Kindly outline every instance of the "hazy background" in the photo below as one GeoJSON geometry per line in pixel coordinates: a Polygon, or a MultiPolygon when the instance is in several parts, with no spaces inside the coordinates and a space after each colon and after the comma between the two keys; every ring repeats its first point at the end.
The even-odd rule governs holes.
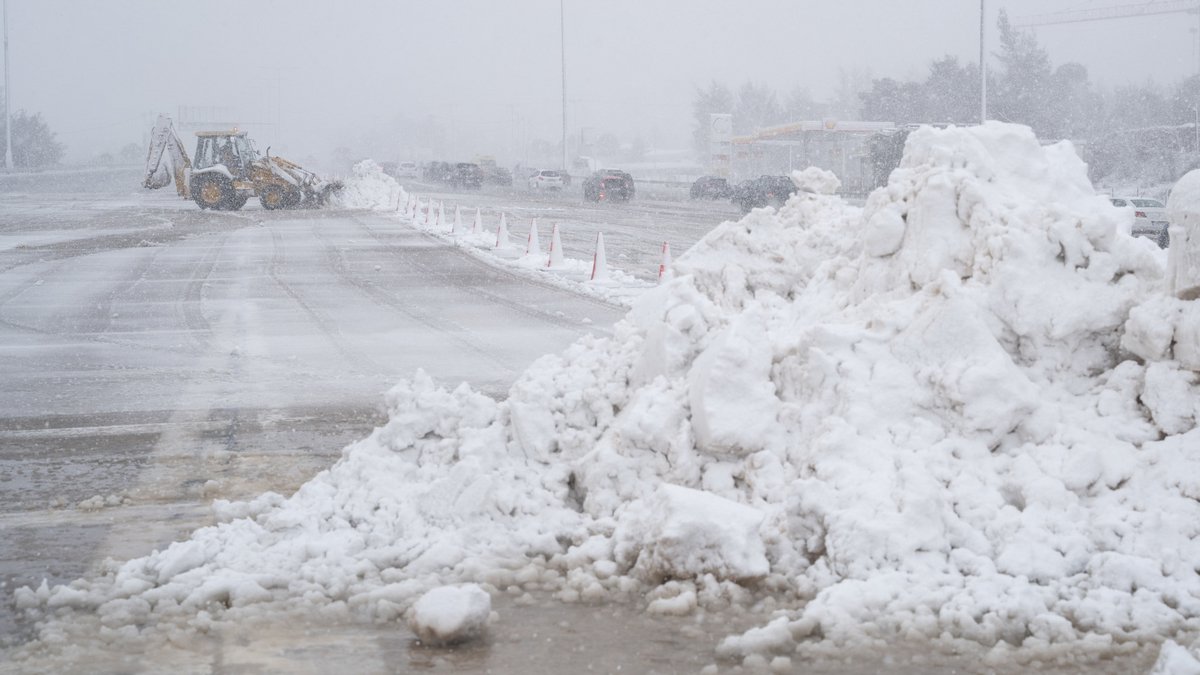
{"type": "MultiPolygon", "coordinates": [[[[291,0],[172,2],[161,0],[8,0],[13,108],[39,112],[67,147],[66,162],[83,162],[132,142],[142,143],[157,111],[175,115],[179,106],[223,107],[264,146],[299,159],[322,160],[338,153],[397,160],[401,154],[436,154],[452,160],[486,152],[512,162],[532,138],[558,143],[561,134],[559,4],[556,0],[454,0],[418,2],[291,0]]],[[[846,73],[903,79],[923,79],[932,59],[951,53],[964,62],[977,62],[979,6],[976,0],[741,0],[567,0],[565,4],[568,118],[571,134],[582,128],[642,141],[652,149],[689,148],[694,90],[714,79],[736,86],[749,79],[784,91],[806,86],[818,101],[834,97],[846,73]]],[[[1055,63],[1078,61],[1100,87],[1150,81],[1173,82],[1196,72],[1196,16],[1175,14],[1044,27],[1035,33],[1055,63]]],[[[1118,0],[988,0],[988,31],[994,36],[996,11],[1004,7],[1012,18],[1053,11],[1111,6],[1118,0]]]]}

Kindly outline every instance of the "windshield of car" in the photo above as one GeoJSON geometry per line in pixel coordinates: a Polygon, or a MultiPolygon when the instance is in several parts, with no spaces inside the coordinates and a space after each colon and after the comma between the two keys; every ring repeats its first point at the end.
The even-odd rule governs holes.
{"type": "Polygon", "coordinates": [[[540,172],[540,176],[554,178],[561,177],[559,171],[545,170],[540,172]]]}
{"type": "Polygon", "coordinates": [[[1151,199],[1132,199],[1131,201],[1134,206],[1145,208],[1165,208],[1161,202],[1151,199]]]}

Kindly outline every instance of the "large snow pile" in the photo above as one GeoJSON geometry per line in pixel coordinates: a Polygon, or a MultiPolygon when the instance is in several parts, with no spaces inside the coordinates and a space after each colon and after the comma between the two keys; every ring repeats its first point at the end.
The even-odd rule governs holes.
{"type": "MultiPolygon", "coordinates": [[[[645,596],[649,611],[675,614],[762,598],[779,611],[761,628],[727,639],[719,651],[730,656],[897,637],[960,638],[997,646],[1149,641],[1200,629],[1200,436],[1197,374],[1170,360],[1132,360],[1121,347],[1131,309],[1153,316],[1164,272],[1152,242],[1117,235],[1120,213],[1095,193],[1069,144],[1042,147],[1026,128],[995,123],[976,128],[922,129],[910,135],[903,163],[860,210],[831,195],[801,192],[777,213],[764,209],[719,227],[675,263],[675,279],[642,297],[609,339],[587,338],[532,365],[500,403],[462,386],[447,392],[422,373],[389,392],[390,421],[288,499],[275,495],[218,509],[229,519],[161,552],[120,565],[101,578],[16,593],[20,606],[47,616],[79,608],[97,613],[105,631],[147,631],[204,613],[233,617],[286,603],[349,607],[377,619],[399,617],[428,588],[454,582],[553,590],[566,601],[645,596]]],[[[44,641],[65,640],[68,622],[44,622],[44,641]]]]}
{"type": "Polygon", "coordinates": [[[394,178],[384,173],[381,167],[374,160],[366,159],[352,166],[352,175],[342,181],[343,185],[342,189],[334,193],[330,200],[333,206],[347,209],[397,210],[399,205],[407,202],[407,194],[394,178]]]}

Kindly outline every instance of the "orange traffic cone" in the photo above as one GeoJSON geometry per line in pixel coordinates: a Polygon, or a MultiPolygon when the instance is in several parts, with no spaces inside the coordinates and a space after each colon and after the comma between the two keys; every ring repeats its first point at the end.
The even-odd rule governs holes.
{"type": "Polygon", "coordinates": [[[495,247],[497,249],[507,248],[511,247],[505,214],[502,212],[497,230],[497,235],[495,247]]]}
{"type": "Polygon", "coordinates": [[[604,245],[604,240],[602,232],[597,233],[596,247],[594,255],[592,272],[590,277],[592,281],[608,279],[608,275],[606,263],[606,257],[604,245]]]}
{"type": "Polygon", "coordinates": [[[534,254],[535,255],[540,255],[540,245],[537,228],[537,218],[532,219],[532,220],[527,242],[526,255],[534,254]]]}
{"type": "Polygon", "coordinates": [[[556,222],[552,227],[551,243],[550,245],[549,256],[546,267],[549,268],[558,268],[563,266],[564,262],[561,239],[558,225],[556,222]]]}
{"type": "Polygon", "coordinates": [[[658,276],[660,283],[664,278],[668,278],[671,276],[671,272],[670,268],[672,261],[669,242],[664,241],[662,247],[662,258],[660,263],[658,276]]]}

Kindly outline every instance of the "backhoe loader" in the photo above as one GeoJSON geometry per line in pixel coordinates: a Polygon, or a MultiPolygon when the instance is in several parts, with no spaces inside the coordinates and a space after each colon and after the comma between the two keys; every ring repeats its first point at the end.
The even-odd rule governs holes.
{"type": "Polygon", "coordinates": [[[194,160],[189,157],[168,116],[160,115],[152,132],[143,186],[150,189],[162,188],[174,179],[179,196],[193,200],[203,209],[239,210],[251,196],[257,196],[264,209],[274,209],[323,206],[331,195],[342,187],[339,181],[324,181],[315,174],[283,158],[271,156],[269,147],[265,156],[260,156],[245,131],[198,131],[194,160]]]}

